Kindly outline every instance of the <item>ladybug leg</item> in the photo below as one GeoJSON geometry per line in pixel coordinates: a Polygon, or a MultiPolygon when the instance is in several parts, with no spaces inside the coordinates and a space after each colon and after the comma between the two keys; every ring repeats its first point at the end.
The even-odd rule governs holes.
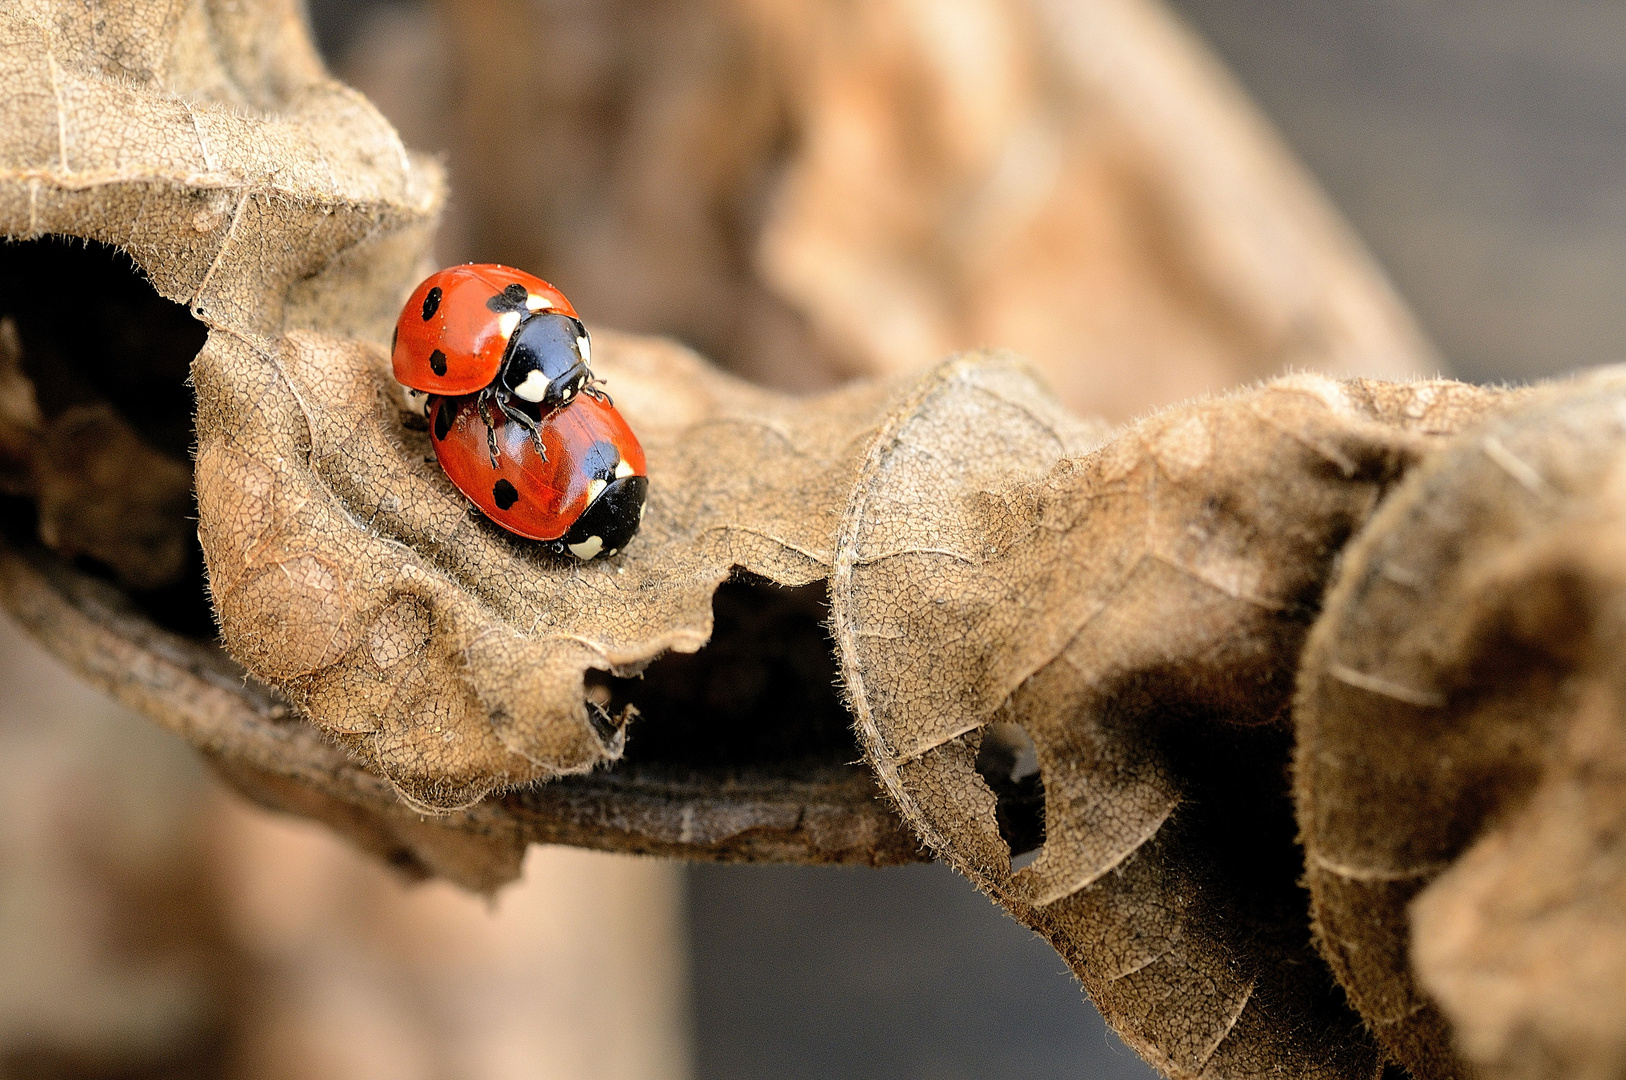
{"type": "Polygon", "coordinates": [[[604,379],[594,377],[582,388],[584,392],[605,403],[613,406],[614,402],[608,393],[599,388],[599,384],[605,383],[604,379]]]}
{"type": "Polygon", "coordinates": [[[547,461],[547,456],[538,423],[503,397],[498,397],[498,403],[505,416],[527,429],[531,436],[538,454],[542,461],[547,461]]]}
{"type": "Polygon", "coordinates": [[[498,450],[494,427],[487,417],[486,427],[488,446],[488,452],[492,467],[495,471],[500,468],[498,457],[498,450]]]}
{"type": "Polygon", "coordinates": [[[495,427],[491,420],[490,409],[491,393],[489,389],[480,391],[475,404],[480,416],[485,425],[488,445],[488,452],[493,470],[499,469],[498,448],[495,431],[495,427]]]}

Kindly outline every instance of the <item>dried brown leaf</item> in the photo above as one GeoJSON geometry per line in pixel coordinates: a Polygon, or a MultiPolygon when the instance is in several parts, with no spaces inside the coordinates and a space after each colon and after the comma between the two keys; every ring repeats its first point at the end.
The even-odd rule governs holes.
{"type": "MultiPolygon", "coordinates": [[[[380,325],[413,270],[439,199],[435,169],[410,159],[393,131],[367,103],[325,74],[309,45],[296,3],[212,6],[201,2],[178,6],[122,5],[95,13],[21,6],[0,15],[0,233],[13,240],[56,234],[103,241],[130,252],[162,294],[183,301],[217,333],[252,335],[286,323],[319,322],[338,330],[380,325]]],[[[185,558],[173,535],[122,553],[96,522],[70,520],[76,515],[113,516],[140,503],[180,521],[162,498],[119,487],[122,478],[170,488],[185,469],[159,460],[103,412],[53,419],[51,457],[36,468],[44,532],[66,550],[85,550],[112,563],[137,585],[162,584],[185,558]],[[87,462],[84,425],[93,419],[109,445],[100,464],[87,462]],[[124,499],[89,507],[83,484],[124,499]]]]}
{"type": "Polygon", "coordinates": [[[225,642],[254,673],[284,688],[307,716],[363,755],[422,807],[444,810],[469,805],[494,790],[590,768],[620,755],[624,732],[587,705],[583,676],[590,668],[630,677],[666,651],[694,652],[711,636],[713,591],[738,568],[784,586],[818,582],[827,572],[838,515],[869,434],[884,419],[896,390],[869,384],[805,402],[761,391],[715,371],[675,345],[603,333],[594,360],[645,445],[653,487],[642,531],[624,555],[587,564],[548,556],[483,519],[451,485],[432,458],[426,433],[404,427],[380,349],[297,331],[274,345],[215,338],[197,361],[200,447],[196,468],[203,540],[225,642]]]}
{"type": "Polygon", "coordinates": [[[1626,742],[1620,656],[1626,641],[1626,530],[1626,456],[1622,450],[1626,371],[1607,369],[1530,395],[1516,410],[1470,429],[1405,483],[1351,548],[1305,653],[1299,694],[1296,787],[1319,945],[1372,1029],[1419,1080],[1487,1073],[1503,1077],[1599,1077],[1618,1074],[1626,1054],[1621,1025],[1626,947],[1619,923],[1626,883],[1618,844],[1626,813],[1621,797],[1626,742]]]}
{"type": "Polygon", "coordinates": [[[832,617],[853,709],[872,763],[909,821],[935,850],[1056,946],[1125,1039],[1171,1075],[1371,1075],[1382,1057],[1327,981],[1310,948],[1285,772],[1290,734],[1285,718],[1297,654],[1336,554],[1402,472],[1440,439],[1489,408],[1499,394],[1449,382],[1392,385],[1296,376],[1233,396],[1157,413],[1102,446],[1100,432],[1068,419],[1011,373],[969,364],[941,369],[875,440],[846,512],[832,582],[832,617]],[[1035,746],[1044,792],[1044,842],[1036,861],[1014,873],[980,750],[991,724],[1019,725],[1035,746]]]}
{"type": "MultiPolygon", "coordinates": [[[[209,345],[198,361],[202,511],[233,644],[352,744],[405,777],[425,804],[461,805],[502,784],[588,765],[619,745],[619,732],[583,723],[583,666],[634,668],[668,645],[695,647],[711,627],[711,592],[737,561],[787,582],[816,581],[841,495],[801,490],[791,503],[770,494],[808,476],[774,472],[793,432],[762,429],[786,400],[743,418],[731,456],[709,458],[715,439],[675,451],[691,471],[655,500],[678,513],[707,501],[715,473],[735,488],[756,482],[751,529],[714,529],[689,546],[694,559],[645,597],[646,626],[669,620],[639,651],[595,639],[594,611],[569,612],[582,590],[549,601],[535,583],[548,575],[581,578],[581,568],[543,567],[511,589],[499,578],[529,558],[522,546],[482,528],[423,458],[423,447],[382,395],[376,355],[404,292],[422,271],[441,191],[434,165],[409,153],[367,101],[326,75],[311,48],[295,2],[13,10],[0,15],[0,229],[11,239],[45,238],[8,251],[7,274],[49,273],[77,283],[85,260],[51,236],[98,241],[130,254],[161,294],[180,300],[209,328],[209,345]],[[471,709],[472,682],[492,656],[514,680],[517,711],[471,709]],[[524,626],[505,624],[446,569],[477,567],[495,546],[504,552],[476,574],[524,626]],[[555,671],[523,640],[556,616],[587,628],[580,642],[554,631],[548,647],[571,658],[555,671]],[[447,541],[424,561],[391,534],[405,510],[418,537],[447,541]]],[[[450,833],[492,840],[480,854],[448,860],[432,849],[458,843],[422,823],[388,787],[289,718],[279,692],[248,682],[230,661],[120,608],[80,574],[24,549],[6,560],[4,593],[38,635],[96,681],[216,754],[259,797],[330,820],[392,858],[487,889],[509,876],[525,843],[552,840],[702,857],[885,862],[916,858],[916,846],[842,748],[827,746],[833,701],[822,640],[804,663],[813,614],[789,612],[798,656],[733,647],[738,670],[805,672],[705,701],[733,733],[775,693],[817,689],[781,711],[789,730],[764,758],[706,766],[709,730],[670,718],[700,749],[513,796],[440,820],[450,833]]],[[[83,404],[109,426],[95,439],[125,471],[38,503],[59,546],[117,566],[123,554],[50,522],[156,512],[184,531],[186,514],[165,506],[178,465],[129,440],[107,408],[110,387],[85,378],[95,342],[50,340],[73,321],[33,313],[35,343],[69,347],[23,356],[11,322],[0,324],[6,445],[38,450],[46,429],[83,404]],[[42,418],[29,377],[51,398],[42,418]]],[[[673,349],[629,344],[677,360],[657,392],[665,424],[737,404],[753,392],[703,373],[673,349]]],[[[141,357],[136,386],[167,389],[163,412],[191,399],[169,362],[197,349],[173,339],[162,357],[141,357]]],[[[753,602],[755,625],[779,631],[773,612],[811,599],[798,591],[753,602]]],[[[833,461],[844,452],[813,408],[799,430],[833,461]]],[[[622,698],[674,697],[672,678],[615,687],[622,698]]],[[[851,395],[827,402],[836,427],[863,422],[851,395]]],[[[190,431],[170,424],[158,444],[175,459],[190,431]]],[[[64,462],[60,486],[88,480],[74,462],[64,462]]],[[[623,621],[632,598],[625,589],[609,607],[623,621]]],[[[104,351],[128,366],[128,341],[104,351]]],[[[127,421],[134,401],[112,400],[127,421]]],[[[698,676],[728,678],[726,663],[698,676]]]]}
{"type": "MultiPolygon", "coordinates": [[[[1173,1075],[1371,1075],[1383,1058],[1311,953],[1284,771],[1291,734],[1285,717],[1296,657],[1340,549],[1407,469],[1500,396],[1445,382],[1397,386],[1301,376],[1151,416],[1121,434],[1067,416],[1010,356],[967,355],[918,378],[797,400],[746,386],[670,344],[601,332],[597,362],[648,451],[653,489],[642,534],[623,555],[589,564],[555,562],[480,518],[429,459],[426,437],[398,410],[380,346],[404,291],[422,271],[441,184],[364,100],[324,74],[290,1],[240,5],[199,2],[177,8],[27,9],[1,15],[0,220],[7,237],[76,236],[118,246],[210,330],[196,363],[199,529],[226,644],[264,686],[208,647],[156,630],[111,590],[46,559],[0,554],[0,596],[83,671],[184,732],[255,798],[323,820],[410,869],[489,888],[512,875],[527,842],[548,838],[689,855],[890,861],[911,855],[909,840],[871,801],[867,779],[775,761],[785,775],[590,770],[621,755],[633,703],[659,697],[746,714],[759,731],[776,688],[829,682],[816,664],[781,684],[776,673],[823,649],[799,638],[791,659],[766,647],[716,671],[719,694],[683,662],[731,618],[737,642],[806,627],[827,578],[844,679],[871,762],[919,835],[1059,949],[1127,1039],[1173,1075]],[[1012,873],[1012,839],[1037,790],[1009,766],[1030,741],[1038,759],[1044,844],[1032,865],[1012,873]]],[[[1128,278],[1123,339],[1099,326],[1060,335],[1084,354],[1135,338],[1134,356],[1158,356],[1170,332],[1207,371],[1315,355],[1331,364],[1412,363],[1424,352],[1388,295],[1294,183],[1226,109],[1234,154],[1222,192],[1255,191],[1239,237],[1174,162],[1217,111],[1158,109],[1215,92],[1185,53],[1180,63],[1129,64],[1077,160],[1106,192],[1074,239],[1151,191],[1138,239],[1103,248],[1128,278]],[[1297,257],[1270,261],[1272,222],[1291,219],[1297,257]],[[1189,211],[1204,242],[1146,238],[1189,211]],[[1242,265],[1265,304],[1214,291],[1242,265]],[[1130,119],[1143,106],[1166,122],[1142,141],[1130,119]]],[[[28,437],[89,413],[46,408],[36,424],[12,378],[1,411],[28,437]]],[[[927,229],[879,214],[903,233],[859,228],[895,267],[927,229]]],[[[108,472],[91,497],[105,520],[125,497],[156,507],[124,472],[108,472]]],[[[1103,4],[1081,9],[1114,40],[1150,8],[1103,4]]],[[[1037,214],[1005,254],[1021,266],[1055,218],[1037,214]]],[[[962,265],[942,294],[975,300],[988,282],[962,265]]],[[[146,460],[105,413],[96,438],[146,460]]],[[[38,491],[49,522],[73,503],[38,491]]],[[[1166,23],[1136,32],[1169,48],[1166,23]]],[[[1005,333],[997,318],[956,333],[1005,333]]],[[[776,720],[804,706],[782,691],[776,720]]],[[[1011,114],[1050,116],[1035,97],[1011,114]]]]}
{"type": "Polygon", "coordinates": [[[631,675],[661,651],[698,649],[709,633],[711,592],[738,566],[785,585],[821,579],[858,432],[878,421],[884,390],[840,393],[804,409],[712,374],[670,346],[608,341],[602,364],[653,454],[657,490],[637,553],[613,565],[554,566],[478,519],[425,457],[422,434],[403,430],[373,348],[333,334],[383,338],[402,294],[419,272],[440,194],[434,169],[406,154],[392,129],[358,95],[327,77],[309,49],[295,4],[216,8],[196,3],[178,12],[125,8],[100,37],[79,17],[0,16],[0,57],[8,87],[0,152],[0,226],[12,238],[60,232],[113,244],[132,254],[162,294],[185,300],[211,333],[194,367],[199,398],[197,484],[202,537],[226,642],[255,673],[284,688],[310,718],[362,753],[424,808],[465,807],[495,789],[590,767],[619,753],[622,733],[585,708],[582,675],[589,666],[631,675]]]}

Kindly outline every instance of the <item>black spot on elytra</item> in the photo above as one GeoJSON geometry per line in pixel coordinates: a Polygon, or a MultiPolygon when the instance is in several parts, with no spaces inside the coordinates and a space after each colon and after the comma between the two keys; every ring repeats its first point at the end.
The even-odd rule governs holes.
{"type": "Polygon", "coordinates": [[[488,309],[499,314],[511,311],[523,313],[527,312],[528,290],[522,285],[515,283],[507,286],[502,292],[491,297],[487,302],[488,309]]]}
{"type": "Polygon", "coordinates": [[[434,438],[438,441],[444,441],[451,427],[454,410],[450,404],[443,401],[436,410],[433,428],[434,438]]]}
{"type": "Polygon", "coordinates": [[[432,351],[428,361],[431,368],[435,375],[444,377],[447,372],[447,359],[446,354],[441,350],[437,349],[432,351]]]}
{"type": "Polygon", "coordinates": [[[440,305],[443,293],[441,288],[437,286],[430,289],[424,300],[422,308],[422,318],[426,322],[433,317],[440,305]]]}
{"type": "Polygon", "coordinates": [[[493,497],[496,504],[499,508],[505,511],[511,508],[519,499],[519,493],[512,483],[505,479],[498,479],[493,488],[493,497]]]}
{"type": "Polygon", "coordinates": [[[646,477],[634,476],[610,481],[561,539],[567,547],[585,542],[592,537],[599,537],[605,554],[622,549],[638,531],[648,490],[648,481],[646,477]]]}

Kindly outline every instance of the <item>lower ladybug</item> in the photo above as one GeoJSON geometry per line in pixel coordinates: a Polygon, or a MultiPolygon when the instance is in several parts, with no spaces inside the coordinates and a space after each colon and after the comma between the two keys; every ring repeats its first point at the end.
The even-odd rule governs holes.
{"type": "Polygon", "coordinates": [[[637,532],[643,517],[648,486],[645,456],[641,445],[615,407],[605,398],[582,394],[565,407],[529,413],[524,424],[512,421],[488,395],[473,394],[453,397],[430,397],[428,407],[431,441],[440,464],[455,486],[497,524],[519,535],[545,542],[549,549],[584,561],[620,552],[637,532]]]}

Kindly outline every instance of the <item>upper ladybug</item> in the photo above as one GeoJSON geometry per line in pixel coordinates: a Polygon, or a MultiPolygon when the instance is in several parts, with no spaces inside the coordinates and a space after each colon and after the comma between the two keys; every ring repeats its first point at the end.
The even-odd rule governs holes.
{"type": "Polygon", "coordinates": [[[567,404],[591,382],[589,335],[570,302],[551,284],[525,272],[497,264],[468,264],[438,271],[419,284],[403,308],[394,334],[392,362],[396,379],[410,389],[442,397],[484,393],[506,415],[529,428],[535,423],[508,401],[510,394],[539,407],[543,414],[567,404]]]}

